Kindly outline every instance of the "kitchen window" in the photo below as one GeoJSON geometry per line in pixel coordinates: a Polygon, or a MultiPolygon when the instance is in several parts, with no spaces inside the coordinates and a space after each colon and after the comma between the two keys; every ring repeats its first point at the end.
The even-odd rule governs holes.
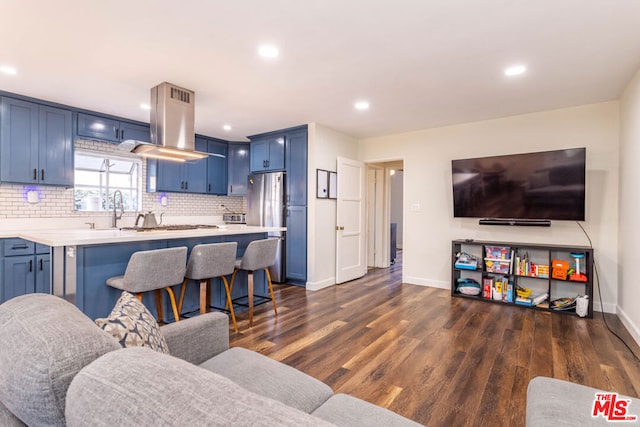
{"type": "Polygon", "coordinates": [[[74,208],[78,211],[113,211],[113,195],[116,190],[120,190],[123,196],[124,210],[129,211],[138,211],[140,206],[141,188],[141,160],[118,156],[107,153],[100,153],[75,150],[75,169],[74,208]]]}

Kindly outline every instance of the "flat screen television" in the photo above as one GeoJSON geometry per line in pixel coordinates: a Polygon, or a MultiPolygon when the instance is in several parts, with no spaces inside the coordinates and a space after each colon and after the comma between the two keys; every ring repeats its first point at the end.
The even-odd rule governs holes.
{"type": "Polygon", "coordinates": [[[583,221],[585,217],[585,197],[586,151],[585,147],[559,150],[488,157],[452,160],[452,172],[454,217],[529,220],[570,220],[583,221]]]}

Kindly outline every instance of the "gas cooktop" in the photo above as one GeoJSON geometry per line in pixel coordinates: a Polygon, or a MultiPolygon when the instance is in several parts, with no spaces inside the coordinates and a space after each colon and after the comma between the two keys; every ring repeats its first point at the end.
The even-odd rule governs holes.
{"type": "Polygon", "coordinates": [[[161,225],[153,227],[148,228],[136,227],[122,227],[121,230],[141,232],[156,231],[180,231],[184,230],[205,229],[214,229],[219,227],[216,225],[196,224],[198,225],[182,224],[179,225],[161,225]]]}

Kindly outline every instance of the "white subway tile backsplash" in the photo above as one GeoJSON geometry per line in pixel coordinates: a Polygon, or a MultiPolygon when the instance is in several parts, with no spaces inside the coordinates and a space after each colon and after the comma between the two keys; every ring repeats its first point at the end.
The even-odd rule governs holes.
{"type": "MultiPolygon", "coordinates": [[[[111,212],[78,212],[74,210],[74,190],[49,186],[37,186],[40,193],[40,202],[36,204],[31,204],[27,202],[25,194],[26,185],[2,183],[0,187],[0,219],[21,218],[63,218],[67,217],[71,220],[91,217],[110,216],[111,212]]],[[[236,197],[193,194],[167,193],[168,199],[168,206],[161,206],[158,199],[158,193],[146,193],[145,189],[146,177],[146,161],[143,161],[142,174],[143,190],[141,211],[153,211],[157,213],[165,212],[165,216],[176,217],[221,217],[225,211],[225,207],[234,212],[246,212],[246,197],[236,197]]],[[[75,143],[75,148],[104,152],[116,152],[117,145],[96,141],[78,139],[75,143]]],[[[124,155],[119,151],[117,155],[124,155]]]]}

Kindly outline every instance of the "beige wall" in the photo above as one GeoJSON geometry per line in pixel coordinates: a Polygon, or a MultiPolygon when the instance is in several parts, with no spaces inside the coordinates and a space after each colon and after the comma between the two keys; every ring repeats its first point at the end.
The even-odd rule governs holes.
{"type": "Polygon", "coordinates": [[[336,265],[335,261],[336,245],[335,235],[336,217],[336,201],[328,199],[316,199],[316,169],[336,171],[336,166],[337,157],[345,157],[357,160],[357,143],[355,139],[326,127],[312,122],[309,126],[308,149],[308,175],[309,179],[308,192],[308,259],[307,290],[317,290],[335,284],[335,273],[336,265]]]}
{"type": "Polygon", "coordinates": [[[516,116],[493,120],[367,139],[359,142],[359,159],[366,162],[389,158],[404,158],[404,191],[405,229],[403,245],[404,282],[446,288],[450,288],[450,248],[452,239],[465,238],[506,241],[588,245],[588,240],[574,222],[554,221],[551,227],[479,226],[477,219],[453,219],[450,160],[454,159],[587,146],[587,206],[585,227],[592,239],[599,269],[605,311],[614,311],[617,300],[618,250],[618,182],[619,102],[604,103],[516,116]],[[411,209],[416,204],[421,205],[418,211],[411,209]]]}
{"type": "Polygon", "coordinates": [[[640,282],[638,278],[638,254],[640,254],[640,227],[637,220],[640,215],[640,106],[640,70],[627,87],[621,99],[620,175],[620,214],[619,225],[620,229],[619,262],[618,313],[627,328],[633,335],[636,341],[640,343],[640,282]]]}

